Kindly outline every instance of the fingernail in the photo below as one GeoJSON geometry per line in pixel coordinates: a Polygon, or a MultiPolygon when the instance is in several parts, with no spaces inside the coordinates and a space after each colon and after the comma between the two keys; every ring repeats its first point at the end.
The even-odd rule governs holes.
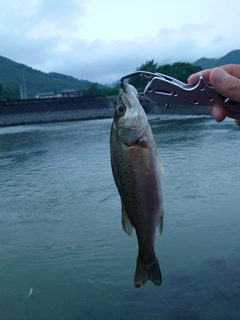
{"type": "Polygon", "coordinates": [[[221,84],[228,79],[225,79],[230,76],[226,71],[221,68],[216,68],[212,70],[210,77],[211,81],[213,81],[213,80],[218,83],[221,84]]]}

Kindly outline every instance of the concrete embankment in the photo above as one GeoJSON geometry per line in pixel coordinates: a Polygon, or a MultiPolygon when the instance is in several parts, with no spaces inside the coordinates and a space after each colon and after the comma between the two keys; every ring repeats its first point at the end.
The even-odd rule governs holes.
{"type": "Polygon", "coordinates": [[[114,109],[115,99],[95,98],[90,98],[74,97],[72,98],[32,99],[8,101],[0,101],[0,126],[5,126],[30,124],[65,121],[83,120],[87,119],[104,118],[112,117],[114,113],[114,109]]]}
{"type": "MultiPolygon", "coordinates": [[[[93,98],[73,97],[71,98],[31,99],[24,100],[4,101],[0,101],[0,127],[6,126],[41,123],[66,121],[85,120],[90,119],[109,118],[113,117],[114,112],[114,108],[116,101],[116,97],[108,98],[93,98]]],[[[191,107],[172,106],[171,108],[167,109],[163,106],[143,101],[142,104],[148,114],[174,114],[189,115],[189,114],[210,115],[207,107],[191,107]]]]}

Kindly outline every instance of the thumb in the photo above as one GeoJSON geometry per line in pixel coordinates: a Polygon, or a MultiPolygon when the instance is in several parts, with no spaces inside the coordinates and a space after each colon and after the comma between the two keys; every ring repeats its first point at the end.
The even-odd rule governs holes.
{"type": "Polygon", "coordinates": [[[224,96],[236,101],[240,102],[240,79],[237,78],[231,75],[221,68],[214,68],[211,72],[210,77],[210,81],[213,86],[216,90],[216,91],[224,96]]]}

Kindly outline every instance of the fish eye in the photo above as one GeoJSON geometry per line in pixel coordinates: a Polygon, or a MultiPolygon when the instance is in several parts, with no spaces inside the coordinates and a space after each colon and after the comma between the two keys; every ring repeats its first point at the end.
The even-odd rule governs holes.
{"type": "Polygon", "coordinates": [[[124,115],[126,111],[126,107],[123,105],[121,104],[117,106],[116,111],[119,116],[120,116],[124,115]]]}

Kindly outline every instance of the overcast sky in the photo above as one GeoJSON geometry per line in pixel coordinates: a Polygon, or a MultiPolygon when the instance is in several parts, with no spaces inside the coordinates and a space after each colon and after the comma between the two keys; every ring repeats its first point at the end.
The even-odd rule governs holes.
{"type": "Polygon", "coordinates": [[[218,58],[235,49],[240,49],[240,0],[234,0],[180,0],[119,0],[6,0],[1,2],[0,13],[0,55],[15,61],[45,72],[56,72],[100,83],[112,83],[127,73],[135,71],[137,67],[149,60],[153,59],[160,64],[179,62],[192,62],[204,56],[210,58],[218,58]]]}

